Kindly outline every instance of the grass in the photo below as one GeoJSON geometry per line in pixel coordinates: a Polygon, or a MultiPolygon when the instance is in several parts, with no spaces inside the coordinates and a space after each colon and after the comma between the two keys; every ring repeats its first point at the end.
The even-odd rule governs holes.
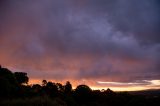
{"type": "Polygon", "coordinates": [[[6,100],[1,102],[0,105],[1,106],[67,106],[65,102],[58,98],[53,99],[46,97],[35,97],[33,98],[19,99],[6,100]]]}

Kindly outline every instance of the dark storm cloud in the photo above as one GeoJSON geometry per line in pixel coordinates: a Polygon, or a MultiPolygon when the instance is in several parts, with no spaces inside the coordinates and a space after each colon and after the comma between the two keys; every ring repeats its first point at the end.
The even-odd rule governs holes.
{"type": "Polygon", "coordinates": [[[151,0],[153,1],[147,0],[140,0],[142,1],[136,0],[124,0],[120,1],[116,0],[109,1],[111,0],[102,0],[100,1],[95,1],[95,4],[93,8],[97,8],[100,10],[98,11],[103,11],[102,13],[103,15],[105,11],[108,14],[109,20],[115,27],[115,28],[124,32],[130,32],[134,33],[135,37],[140,41],[143,43],[159,43],[160,41],[160,39],[159,34],[160,34],[159,30],[160,24],[160,19],[159,21],[160,15],[157,13],[160,13],[160,7],[159,9],[160,3],[158,0],[151,0]],[[99,4],[99,7],[96,5],[99,4]],[[107,4],[109,5],[106,5],[107,4]],[[148,29],[150,30],[147,30],[148,29]]]}
{"type": "Polygon", "coordinates": [[[21,0],[14,1],[10,0],[2,0],[0,3],[0,10],[1,14],[0,19],[0,60],[1,64],[11,67],[16,70],[17,69],[23,70],[29,72],[30,76],[34,78],[50,78],[61,79],[65,78],[82,79],[94,79],[96,80],[101,79],[105,81],[123,81],[127,82],[139,80],[148,80],[159,79],[160,75],[160,69],[159,65],[160,55],[160,40],[159,36],[160,32],[159,30],[160,26],[159,14],[160,10],[159,7],[160,3],[156,0],[120,0],[75,0],[21,0]]]}

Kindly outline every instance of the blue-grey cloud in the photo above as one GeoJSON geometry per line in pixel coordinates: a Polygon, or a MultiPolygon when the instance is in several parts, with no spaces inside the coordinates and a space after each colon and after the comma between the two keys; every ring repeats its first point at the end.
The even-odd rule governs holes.
{"type": "Polygon", "coordinates": [[[102,79],[105,81],[116,81],[127,82],[141,80],[150,80],[159,79],[160,73],[160,69],[159,65],[160,61],[160,40],[159,36],[160,32],[159,30],[160,26],[159,14],[160,10],[158,0],[133,0],[125,0],[121,1],[115,0],[99,0],[101,1],[93,0],[76,0],[78,1],[70,0],[18,0],[14,1],[10,0],[2,0],[0,3],[0,46],[0,62],[2,65],[10,67],[15,70],[20,70],[27,71],[32,78],[47,78],[64,79],[68,78],[75,79],[95,79],[97,80],[102,79]]]}

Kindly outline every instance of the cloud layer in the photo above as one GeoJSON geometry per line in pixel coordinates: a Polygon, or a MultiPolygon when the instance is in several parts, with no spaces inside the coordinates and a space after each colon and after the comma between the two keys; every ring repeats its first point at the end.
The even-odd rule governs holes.
{"type": "Polygon", "coordinates": [[[114,0],[109,1],[107,0],[99,0],[101,1],[93,0],[43,0],[18,0],[14,1],[10,0],[2,0],[0,3],[0,47],[0,63],[4,66],[9,67],[14,70],[24,71],[28,72],[31,78],[63,80],[67,79],[80,80],[104,81],[127,82],[134,82],[146,80],[160,80],[160,41],[159,32],[160,24],[159,16],[160,8],[159,9],[160,2],[157,0],[124,0],[120,1],[114,0]]]}

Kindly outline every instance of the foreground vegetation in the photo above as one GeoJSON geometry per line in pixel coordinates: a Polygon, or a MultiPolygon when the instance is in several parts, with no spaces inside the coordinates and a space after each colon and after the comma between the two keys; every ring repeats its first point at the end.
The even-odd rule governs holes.
{"type": "Polygon", "coordinates": [[[101,91],[99,90],[92,90],[89,86],[85,85],[78,85],[73,91],[71,83],[68,80],[65,85],[59,84],[61,83],[56,83],[44,80],[43,80],[41,85],[38,84],[30,85],[27,84],[29,80],[27,73],[21,72],[16,72],[14,73],[9,70],[5,68],[0,67],[0,106],[118,106],[116,105],[125,106],[159,106],[160,104],[160,92],[157,92],[156,95],[150,95],[146,94],[140,95],[135,93],[121,92],[113,92],[113,91],[109,89],[101,91]]]}

